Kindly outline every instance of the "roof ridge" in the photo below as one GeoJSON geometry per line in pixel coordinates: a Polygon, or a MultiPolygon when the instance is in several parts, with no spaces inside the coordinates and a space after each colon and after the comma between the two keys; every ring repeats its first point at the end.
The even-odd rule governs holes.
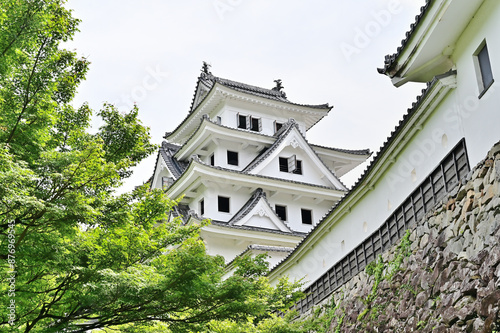
{"type": "Polygon", "coordinates": [[[282,127],[276,134],[278,138],[274,143],[260,154],[243,169],[242,172],[249,172],[262,162],[266,158],[281,144],[293,127],[294,124],[296,124],[295,120],[292,118],[287,122],[282,127]]]}

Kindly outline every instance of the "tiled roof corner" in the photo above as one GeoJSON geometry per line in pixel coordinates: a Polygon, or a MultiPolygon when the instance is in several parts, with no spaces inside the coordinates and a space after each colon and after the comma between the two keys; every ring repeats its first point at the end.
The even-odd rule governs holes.
{"type": "Polygon", "coordinates": [[[397,59],[411,38],[419,23],[425,15],[433,0],[426,0],[426,3],[420,8],[420,12],[415,18],[415,22],[410,25],[410,30],[406,32],[405,37],[401,42],[401,46],[399,46],[394,54],[390,55],[386,55],[384,61],[384,65],[382,68],[378,68],[377,71],[381,74],[388,75],[391,77],[395,76],[391,72],[393,71],[397,59]]]}
{"type": "Polygon", "coordinates": [[[186,163],[183,163],[174,158],[175,153],[180,149],[180,146],[169,143],[164,141],[160,147],[159,152],[163,159],[165,163],[176,179],[180,177],[187,167],[186,163]]]}
{"type": "Polygon", "coordinates": [[[256,206],[258,202],[261,198],[266,197],[266,195],[262,188],[257,188],[254,192],[250,198],[234,216],[228,221],[229,225],[233,225],[244,217],[256,206]]]}
{"type": "Polygon", "coordinates": [[[338,148],[334,147],[329,147],[316,144],[310,144],[313,148],[315,147],[343,153],[346,153],[354,155],[366,155],[371,156],[372,152],[371,153],[370,149],[361,149],[355,150],[338,148]]]}
{"type": "MultiPolygon", "coordinates": [[[[266,193],[264,192],[262,188],[257,188],[254,192],[250,198],[236,214],[228,221],[229,225],[235,225],[235,223],[243,218],[256,206],[260,199],[263,199],[274,214],[279,220],[279,217],[271,206],[267,199],[266,193]]],[[[292,233],[293,230],[286,221],[280,220],[292,233]]]]}

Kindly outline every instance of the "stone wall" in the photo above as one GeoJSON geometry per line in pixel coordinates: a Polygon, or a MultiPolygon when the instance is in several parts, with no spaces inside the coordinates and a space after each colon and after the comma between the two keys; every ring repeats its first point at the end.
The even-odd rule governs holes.
{"type": "Polygon", "coordinates": [[[437,206],[412,228],[398,246],[394,247],[335,292],[330,299],[333,303],[334,309],[330,328],[331,332],[500,332],[500,189],[500,143],[497,143],[483,161],[470,172],[467,178],[448,195],[445,201],[437,206]]]}

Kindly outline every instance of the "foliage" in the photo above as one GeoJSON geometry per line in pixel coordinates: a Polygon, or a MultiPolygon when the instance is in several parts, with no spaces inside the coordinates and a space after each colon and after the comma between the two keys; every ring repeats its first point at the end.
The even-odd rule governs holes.
{"type": "Polygon", "coordinates": [[[168,213],[176,203],[165,196],[163,192],[140,187],[130,193],[116,195],[115,190],[131,173],[131,168],[157,148],[150,141],[149,130],[140,123],[137,107],[124,114],[108,103],[97,114],[105,123],[92,135],[88,130],[93,112],[86,104],[75,110],[70,104],[78,85],[84,79],[89,63],[75,53],[60,48],[61,42],[71,39],[79,23],[64,6],[64,0],[0,0],[0,256],[1,262],[0,307],[4,309],[15,300],[15,317],[11,326],[5,310],[0,315],[0,327],[27,332],[80,332],[101,328],[111,331],[134,332],[175,332],[204,331],[213,321],[240,323],[282,320],[268,313],[286,308],[301,295],[295,291],[298,285],[284,281],[272,289],[264,275],[268,268],[262,257],[241,259],[232,277],[223,280],[225,264],[222,257],[206,255],[204,244],[199,238],[199,229],[208,222],[204,221],[201,225],[184,225],[179,218],[171,218],[168,213]],[[15,279],[15,296],[8,296],[9,279],[13,275],[15,279]],[[8,236],[13,233],[16,243],[10,245],[8,236]]]}

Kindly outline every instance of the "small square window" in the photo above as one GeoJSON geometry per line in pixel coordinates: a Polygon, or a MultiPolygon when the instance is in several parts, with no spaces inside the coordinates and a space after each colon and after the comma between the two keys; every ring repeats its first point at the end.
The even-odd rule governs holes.
{"type": "Polygon", "coordinates": [[[275,205],[275,209],[276,213],[281,220],[286,221],[287,221],[287,217],[286,206],[279,205],[275,205]]]}
{"type": "Polygon", "coordinates": [[[229,165],[233,165],[238,166],[238,152],[230,151],[228,149],[227,154],[227,162],[229,165]]]}
{"type": "Polygon", "coordinates": [[[312,211],[307,209],[301,209],[301,214],[302,222],[303,224],[312,225],[312,211]]]}
{"type": "Polygon", "coordinates": [[[483,95],[494,82],[493,76],[489,54],[486,42],[483,42],[474,55],[475,56],[476,74],[478,78],[478,83],[480,92],[479,99],[483,95]]]}
{"type": "Polygon", "coordinates": [[[230,211],[230,198],[221,196],[218,196],[218,211],[221,212],[229,213],[230,211]]]}
{"type": "Polygon", "coordinates": [[[202,217],[205,213],[204,199],[203,199],[199,202],[200,214],[202,217]]]}

